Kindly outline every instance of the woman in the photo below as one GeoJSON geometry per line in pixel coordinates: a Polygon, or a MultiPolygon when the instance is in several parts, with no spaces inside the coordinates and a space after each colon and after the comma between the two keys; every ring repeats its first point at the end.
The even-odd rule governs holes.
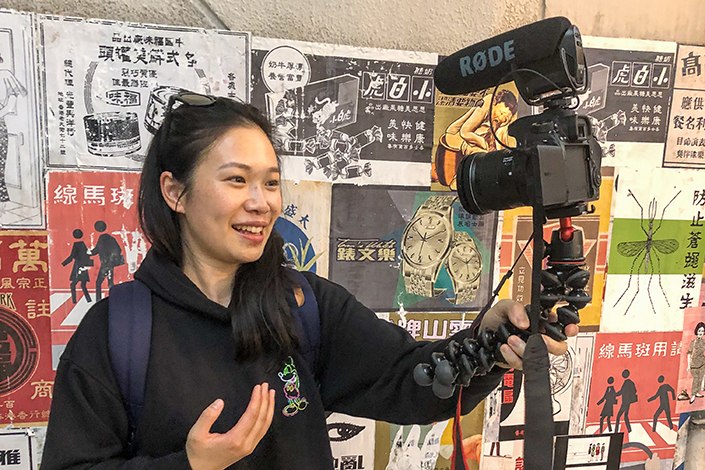
{"type": "Polygon", "coordinates": [[[444,133],[440,138],[432,168],[432,178],[453,190],[457,189],[456,175],[459,164],[465,156],[478,152],[489,152],[503,149],[502,144],[497,144],[492,129],[500,141],[506,145],[511,145],[508,129],[509,124],[515,119],[518,108],[517,98],[510,90],[502,89],[493,98],[490,92],[484,97],[482,105],[470,108],[467,112],[449,125],[444,133]],[[490,104],[492,107],[490,116],[490,104]]]}
{"type": "MultiPolygon", "coordinates": [[[[153,246],[135,276],[152,289],[153,326],[145,400],[136,436],[137,458],[126,459],[128,423],[109,361],[106,339],[108,306],[104,299],[87,314],[67,346],[58,368],[42,470],[81,468],[162,469],[333,469],[324,412],[334,411],[398,423],[427,423],[453,416],[455,401],[436,399],[430,388],[418,387],[411,376],[414,366],[447,343],[417,343],[401,328],[379,319],[341,286],[305,272],[318,302],[321,326],[319,359],[315,370],[309,370],[299,350],[286,295],[293,291],[299,305],[304,300],[299,287],[293,284],[284,265],[283,240],[272,229],[282,207],[279,163],[271,142],[269,123],[252,107],[223,98],[184,95],[174,98],[187,103],[169,112],[148,153],[141,179],[139,206],[142,227],[153,246]],[[290,396],[307,404],[292,409],[290,396]]],[[[463,396],[463,411],[467,413],[499,383],[503,372],[499,368],[475,380],[463,396]]],[[[506,300],[487,313],[484,325],[493,326],[508,319],[524,329],[529,323],[521,305],[506,300]]],[[[515,337],[501,349],[509,366],[520,368],[524,342],[515,337]]],[[[565,344],[549,341],[549,351],[564,353],[565,344]]],[[[567,334],[578,334],[574,324],[567,334]]]]}
{"type": "Polygon", "coordinates": [[[597,403],[598,406],[603,403],[604,403],[600,416],[600,429],[599,433],[601,434],[603,430],[603,424],[606,418],[609,433],[612,433],[611,419],[614,414],[614,407],[617,403],[617,393],[613,385],[614,381],[614,378],[610,376],[607,380],[608,385],[602,398],[597,403]]]}
{"type": "MultiPolygon", "coordinates": [[[[5,121],[5,116],[16,112],[17,104],[17,96],[27,96],[26,89],[9,69],[0,69],[0,215],[4,212],[5,205],[10,199],[6,184],[6,166],[8,153],[9,137],[7,125],[5,121]]],[[[5,61],[0,55],[0,65],[5,61]]]]}
{"type": "Polygon", "coordinates": [[[703,396],[700,392],[703,388],[703,379],[705,376],[705,340],[703,337],[705,334],[705,323],[699,322],[695,327],[694,332],[696,336],[691,342],[687,350],[688,367],[692,376],[692,382],[690,404],[694,403],[695,399],[703,396]]]}

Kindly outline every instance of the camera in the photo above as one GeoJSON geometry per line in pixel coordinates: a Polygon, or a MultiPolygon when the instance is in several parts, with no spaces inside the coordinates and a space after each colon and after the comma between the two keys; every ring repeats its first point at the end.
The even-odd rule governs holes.
{"type": "Polygon", "coordinates": [[[498,80],[497,86],[512,77],[522,98],[531,106],[544,108],[541,113],[520,118],[509,126],[508,133],[517,140],[517,147],[489,152],[472,153],[463,158],[457,168],[457,192],[462,205],[470,214],[482,214],[493,211],[533,205],[538,196],[548,218],[570,217],[588,212],[587,202],[599,199],[602,151],[595,137],[588,117],[575,113],[572,100],[588,86],[588,69],[578,28],[563,18],[553,18],[552,22],[544,21],[540,32],[535,25],[530,25],[481,44],[452,55],[439,64],[437,82],[449,81],[449,67],[459,61],[462,74],[469,86],[449,86],[453,92],[473,89],[473,79],[486,84],[492,72],[496,77],[498,70],[507,70],[505,76],[498,80]],[[467,64],[482,64],[481,54],[485,52],[492,60],[492,41],[505,45],[503,51],[511,51],[511,60],[503,69],[499,67],[480,76],[477,68],[473,71],[467,64]],[[538,31],[543,42],[539,46],[531,44],[533,34],[538,31]]]}

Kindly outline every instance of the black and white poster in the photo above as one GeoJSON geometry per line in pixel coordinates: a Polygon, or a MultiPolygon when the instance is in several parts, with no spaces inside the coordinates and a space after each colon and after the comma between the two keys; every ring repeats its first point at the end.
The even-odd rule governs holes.
{"type": "Polygon", "coordinates": [[[666,42],[585,37],[584,41],[589,68],[590,84],[588,91],[580,97],[580,104],[576,111],[590,118],[595,136],[603,150],[602,166],[619,166],[636,165],[660,168],[667,127],[668,113],[672,93],[675,62],[676,43],[666,42]]]}
{"type": "Polygon", "coordinates": [[[34,44],[34,17],[29,14],[4,11],[0,11],[0,225],[4,228],[41,228],[44,223],[42,211],[41,148],[39,144],[38,117],[36,97],[36,82],[34,44]]]}
{"type": "Polygon", "coordinates": [[[672,106],[671,104],[668,132],[664,157],[664,167],[698,168],[705,169],[705,46],[678,45],[678,56],[675,66],[676,70],[672,106]]]}
{"type": "Polygon", "coordinates": [[[253,38],[252,67],[252,103],[267,113],[274,126],[280,153],[285,157],[283,163],[284,176],[288,179],[391,185],[429,185],[433,131],[434,93],[433,71],[437,61],[437,54],[359,48],[259,38],[253,38]]]}
{"type": "Polygon", "coordinates": [[[139,169],[142,165],[151,140],[162,122],[170,96],[183,90],[250,101],[248,88],[250,35],[246,33],[178,27],[158,26],[47,16],[39,16],[39,27],[43,66],[46,80],[45,91],[46,144],[49,150],[48,161],[49,166],[67,167],[139,169]]]}

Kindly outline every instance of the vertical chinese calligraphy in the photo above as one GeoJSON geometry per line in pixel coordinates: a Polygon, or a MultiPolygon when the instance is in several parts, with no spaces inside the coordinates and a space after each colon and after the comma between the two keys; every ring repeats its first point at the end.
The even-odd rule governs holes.
{"type": "Polygon", "coordinates": [[[675,82],[668,126],[668,133],[663,163],[665,167],[700,168],[705,168],[705,47],[679,45],[675,77],[675,82]]]}
{"type": "Polygon", "coordinates": [[[226,31],[202,30],[192,28],[142,27],[115,22],[81,21],[80,26],[74,21],[52,16],[40,16],[39,29],[42,40],[43,64],[47,71],[45,118],[49,165],[59,167],[140,168],[153,134],[162,121],[169,95],[184,89],[208,94],[232,97],[249,102],[249,34],[226,31]]]}
{"type": "Polygon", "coordinates": [[[0,374],[5,378],[0,386],[0,426],[11,424],[16,426],[45,424],[48,419],[53,387],[54,375],[52,368],[51,327],[51,314],[49,304],[49,285],[47,233],[42,231],[2,231],[0,235],[0,374]]]}

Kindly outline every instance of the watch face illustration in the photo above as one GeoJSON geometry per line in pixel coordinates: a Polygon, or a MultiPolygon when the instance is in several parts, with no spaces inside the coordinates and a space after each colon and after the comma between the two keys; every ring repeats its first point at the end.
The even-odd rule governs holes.
{"type": "Polygon", "coordinates": [[[426,214],[413,220],[407,228],[403,240],[403,254],[409,263],[416,267],[425,268],[438,264],[444,257],[450,244],[452,233],[449,222],[444,218],[437,214],[426,214]]]}
{"type": "Polygon", "coordinates": [[[463,243],[455,247],[450,254],[448,262],[448,267],[452,275],[458,280],[464,282],[471,282],[475,280],[480,276],[482,268],[482,262],[481,257],[476,248],[469,243],[463,243]]]}

